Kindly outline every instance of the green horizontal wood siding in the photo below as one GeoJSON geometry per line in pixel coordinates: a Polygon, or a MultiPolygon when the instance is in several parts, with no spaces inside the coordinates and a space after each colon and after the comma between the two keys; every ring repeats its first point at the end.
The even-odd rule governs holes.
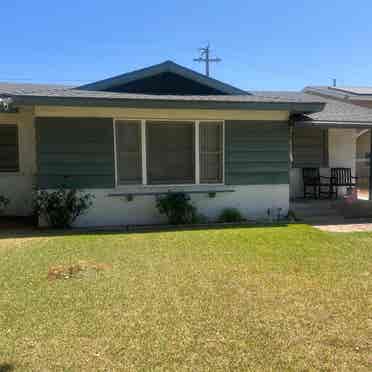
{"type": "Polygon", "coordinates": [[[234,185],[289,184],[289,130],[288,123],[284,122],[248,121],[225,121],[225,180],[226,184],[234,185]]]}
{"type": "Polygon", "coordinates": [[[111,118],[36,118],[37,150],[38,176],[38,187],[43,188],[71,187],[84,188],[113,188],[115,183],[114,146],[113,124],[111,118]]]}
{"type": "Polygon", "coordinates": [[[302,168],[311,167],[328,167],[328,130],[323,128],[309,127],[303,128],[299,127],[295,127],[293,140],[294,148],[293,154],[294,156],[294,167],[302,168]]]}

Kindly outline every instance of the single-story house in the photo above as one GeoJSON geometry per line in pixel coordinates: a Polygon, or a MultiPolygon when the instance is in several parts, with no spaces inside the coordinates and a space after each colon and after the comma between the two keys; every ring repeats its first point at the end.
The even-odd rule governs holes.
{"type": "Polygon", "coordinates": [[[11,201],[5,213],[11,215],[27,215],[31,213],[33,189],[52,190],[61,186],[84,189],[95,195],[94,206],[75,223],[79,226],[115,225],[158,223],[164,219],[156,208],[156,195],[169,190],[187,192],[200,213],[213,220],[226,207],[236,207],[248,218],[265,217],[268,210],[288,212],[291,200],[302,196],[301,167],[321,167],[325,174],[332,167],[350,167],[355,174],[356,146],[358,135],[372,127],[372,110],[308,92],[248,92],[196,72],[169,61],[160,64],[78,87],[0,83],[0,96],[2,111],[0,115],[0,194],[9,197],[11,201]]]}

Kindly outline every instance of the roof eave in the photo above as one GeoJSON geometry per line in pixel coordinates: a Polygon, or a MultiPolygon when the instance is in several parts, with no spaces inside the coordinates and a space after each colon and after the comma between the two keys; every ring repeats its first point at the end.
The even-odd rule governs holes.
{"type": "Polygon", "coordinates": [[[214,101],[180,100],[132,99],[87,98],[67,97],[24,96],[13,96],[14,103],[17,105],[36,105],[59,106],[74,106],[97,107],[111,107],[134,108],[166,108],[201,109],[234,110],[270,110],[289,111],[290,114],[303,113],[315,113],[320,111],[324,108],[324,103],[319,103],[279,102],[240,102],[214,101]]]}
{"type": "Polygon", "coordinates": [[[295,122],[295,126],[302,127],[310,127],[333,128],[353,129],[357,128],[372,128],[372,120],[371,122],[365,121],[343,121],[321,120],[296,120],[295,122]]]}

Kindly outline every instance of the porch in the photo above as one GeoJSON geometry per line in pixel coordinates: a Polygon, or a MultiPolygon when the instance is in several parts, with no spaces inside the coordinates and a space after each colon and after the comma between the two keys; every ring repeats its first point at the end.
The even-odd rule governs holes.
{"type": "Polygon", "coordinates": [[[335,200],[327,200],[323,199],[319,200],[303,199],[298,199],[290,201],[290,209],[295,215],[299,222],[304,222],[313,225],[338,225],[361,224],[372,224],[372,202],[368,200],[357,200],[352,203],[349,203],[341,199],[335,200]]]}
{"type": "MultiPolygon", "coordinates": [[[[371,148],[371,130],[368,128],[336,128],[322,126],[317,126],[313,123],[305,125],[297,125],[292,129],[290,159],[291,159],[290,178],[290,197],[291,201],[302,199],[305,197],[304,193],[303,168],[314,168],[319,169],[319,174],[323,179],[325,183],[329,183],[331,175],[332,169],[337,168],[346,168],[350,170],[353,180],[356,185],[357,198],[360,200],[369,200],[371,192],[371,164],[370,160],[371,148]]],[[[338,194],[338,198],[342,200],[347,191],[347,187],[337,187],[338,194]]]]}
{"type": "Polygon", "coordinates": [[[313,123],[305,125],[303,123],[297,127],[292,128],[290,183],[290,208],[295,214],[298,219],[311,224],[326,225],[349,224],[353,222],[369,222],[372,218],[372,203],[370,199],[371,181],[370,183],[371,167],[370,157],[371,151],[371,130],[367,128],[358,128],[352,127],[344,128],[321,125],[317,126],[313,123]],[[320,199],[305,197],[304,193],[303,168],[317,168],[322,181],[326,184],[330,184],[332,168],[349,168],[356,184],[355,190],[357,195],[356,200],[344,199],[348,187],[338,187],[338,199],[333,192],[328,199],[326,192],[320,199]]]}

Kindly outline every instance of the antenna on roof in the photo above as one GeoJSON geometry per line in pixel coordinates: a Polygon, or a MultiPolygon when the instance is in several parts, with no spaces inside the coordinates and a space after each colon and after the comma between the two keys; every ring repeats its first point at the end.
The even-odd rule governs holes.
{"type": "Polygon", "coordinates": [[[200,53],[200,57],[198,58],[194,58],[194,61],[199,62],[205,62],[205,72],[206,76],[210,77],[210,70],[209,66],[210,62],[219,62],[222,60],[219,58],[210,58],[210,44],[208,43],[206,47],[198,49],[200,53]]]}
{"type": "Polygon", "coordinates": [[[332,81],[332,86],[335,87],[336,87],[337,83],[337,79],[335,78],[333,78],[332,81]]]}

